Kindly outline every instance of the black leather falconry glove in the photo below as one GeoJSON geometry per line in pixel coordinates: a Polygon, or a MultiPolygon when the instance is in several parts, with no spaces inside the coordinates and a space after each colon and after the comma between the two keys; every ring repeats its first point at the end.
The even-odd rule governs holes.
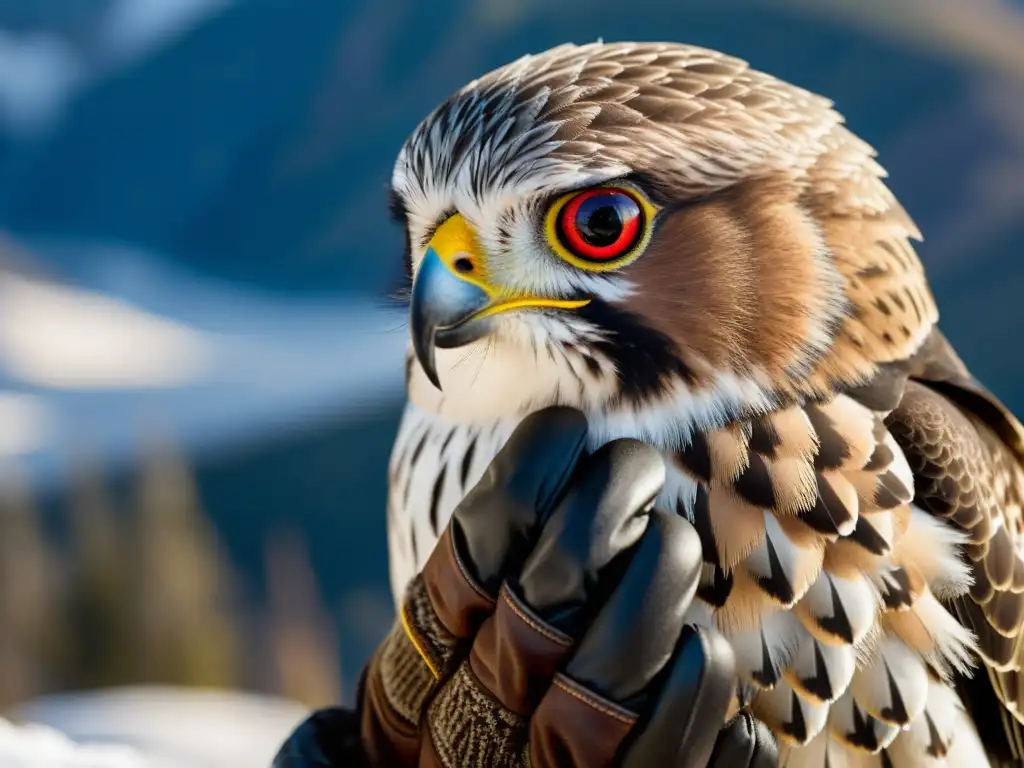
{"type": "Polygon", "coordinates": [[[774,740],[744,714],[722,728],[735,687],[731,649],[716,633],[683,626],[683,616],[696,589],[701,562],[700,541],[688,521],[650,506],[666,477],[661,458],[653,449],[633,440],[619,440],[585,456],[586,421],[577,411],[555,407],[526,418],[457,510],[420,575],[409,586],[399,620],[371,660],[360,687],[358,714],[334,708],[317,712],[293,733],[273,763],[278,768],[354,765],[389,766],[636,766],[773,765],[777,760],[774,740]]]}

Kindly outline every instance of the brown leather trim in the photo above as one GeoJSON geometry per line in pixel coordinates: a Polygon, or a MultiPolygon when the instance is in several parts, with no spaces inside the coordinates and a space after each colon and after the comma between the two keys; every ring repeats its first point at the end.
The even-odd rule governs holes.
{"type": "Polygon", "coordinates": [[[378,657],[371,660],[370,673],[367,677],[362,706],[360,732],[363,749],[370,766],[416,766],[418,757],[420,736],[416,725],[405,720],[389,706],[378,668],[378,657]]]}
{"type": "Polygon", "coordinates": [[[572,646],[572,639],[544,623],[512,593],[507,584],[502,586],[495,612],[483,622],[471,649],[469,660],[472,671],[483,687],[495,696],[506,708],[519,715],[528,716],[533,712],[562,662],[568,657],[572,646]]]}
{"type": "Polygon", "coordinates": [[[617,704],[595,695],[559,672],[541,701],[532,719],[530,737],[530,755],[532,768],[558,768],[569,765],[597,768],[613,765],[620,747],[636,721],[636,715],[617,704]]]}
{"type": "Polygon", "coordinates": [[[419,758],[418,768],[446,768],[434,746],[431,738],[425,738],[423,740],[419,758]]]}
{"type": "Polygon", "coordinates": [[[422,571],[430,601],[438,618],[447,630],[456,638],[465,639],[472,637],[483,620],[494,610],[495,600],[476,585],[458,556],[453,539],[452,526],[448,525],[436,545],[422,571]]]}

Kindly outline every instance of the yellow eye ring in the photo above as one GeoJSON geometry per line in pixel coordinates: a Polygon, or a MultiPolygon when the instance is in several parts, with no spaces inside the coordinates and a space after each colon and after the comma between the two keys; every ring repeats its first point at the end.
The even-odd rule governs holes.
{"type": "Polygon", "coordinates": [[[559,197],[550,207],[545,217],[545,235],[550,246],[561,259],[582,270],[600,272],[619,269],[638,259],[649,243],[653,229],[652,223],[659,209],[632,187],[609,185],[575,191],[559,197]]]}

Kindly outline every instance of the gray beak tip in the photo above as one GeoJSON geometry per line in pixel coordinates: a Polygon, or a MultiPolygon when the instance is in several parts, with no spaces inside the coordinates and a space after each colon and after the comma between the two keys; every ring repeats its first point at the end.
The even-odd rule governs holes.
{"type": "Polygon", "coordinates": [[[439,391],[443,391],[443,388],[441,384],[435,368],[433,367],[428,368],[424,366],[424,372],[429,380],[439,391]]]}
{"type": "Polygon", "coordinates": [[[436,367],[436,353],[433,327],[420,328],[413,336],[413,343],[415,355],[428,379],[438,390],[442,390],[436,367]]]}

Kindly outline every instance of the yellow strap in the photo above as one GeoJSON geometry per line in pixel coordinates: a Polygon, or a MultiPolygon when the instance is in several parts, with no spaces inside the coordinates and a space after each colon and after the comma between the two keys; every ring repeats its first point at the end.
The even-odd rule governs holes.
{"type": "Polygon", "coordinates": [[[400,612],[400,618],[403,629],[407,637],[410,641],[425,663],[435,679],[439,680],[441,675],[412,628],[407,613],[406,606],[403,605],[400,612]]]}

